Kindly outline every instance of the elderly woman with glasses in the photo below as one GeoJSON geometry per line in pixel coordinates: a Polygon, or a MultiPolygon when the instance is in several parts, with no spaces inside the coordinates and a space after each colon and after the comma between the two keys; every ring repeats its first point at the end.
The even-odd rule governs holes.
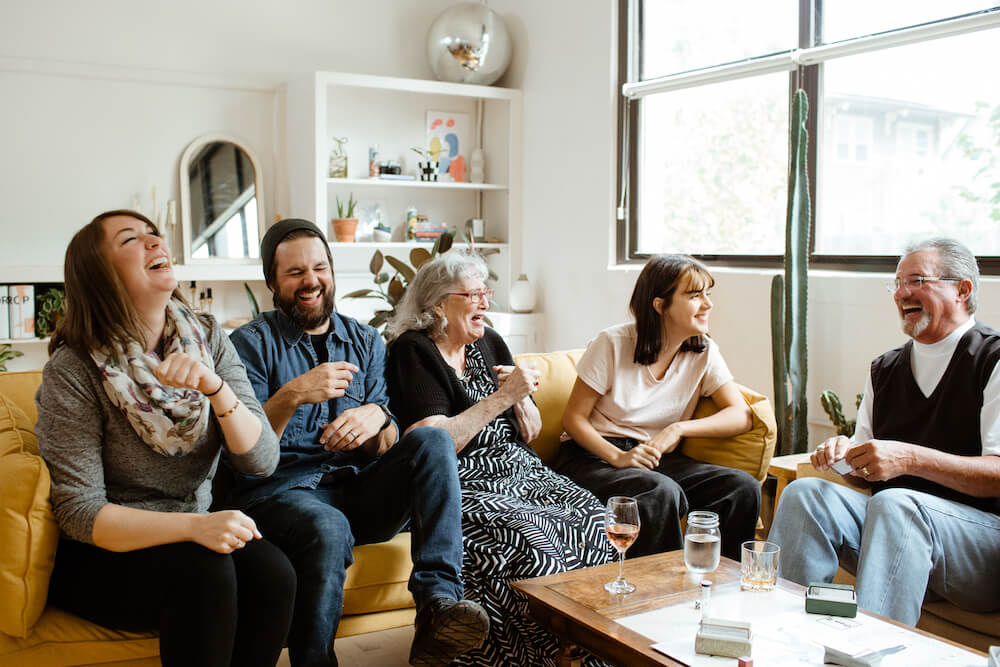
{"type": "Polygon", "coordinates": [[[527,444],[540,432],[541,419],[531,397],[538,385],[538,373],[533,369],[514,366],[510,352],[500,336],[485,324],[491,291],[484,286],[489,271],[480,256],[451,251],[421,266],[386,331],[390,344],[387,374],[391,408],[403,428],[431,425],[446,429],[453,437],[458,455],[458,469],[462,492],[464,562],[463,569],[466,596],[484,606],[491,619],[490,633],[482,649],[462,655],[458,664],[487,665],[555,665],[559,651],[554,637],[529,620],[526,599],[508,586],[511,581],[605,563],[609,557],[609,545],[603,533],[603,507],[594,496],[545,466],[527,444]]]}

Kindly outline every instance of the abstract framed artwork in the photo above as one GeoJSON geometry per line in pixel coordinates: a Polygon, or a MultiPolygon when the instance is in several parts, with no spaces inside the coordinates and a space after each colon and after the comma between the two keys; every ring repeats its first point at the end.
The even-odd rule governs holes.
{"type": "Polygon", "coordinates": [[[469,156],[472,150],[471,141],[471,114],[458,112],[428,111],[426,123],[426,147],[433,160],[439,161],[439,181],[450,182],[465,182],[469,156]]]}

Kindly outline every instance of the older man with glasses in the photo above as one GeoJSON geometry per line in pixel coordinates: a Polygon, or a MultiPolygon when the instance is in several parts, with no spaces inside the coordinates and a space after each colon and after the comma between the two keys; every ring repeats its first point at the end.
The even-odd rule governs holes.
{"type": "Polygon", "coordinates": [[[1000,371],[1000,333],[974,320],[979,276],[974,254],[955,240],[935,238],[911,246],[899,262],[894,280],[888,286],[900,316],[903,332],[913,339],[873,360],[853,437],[833,437],[818,446],[810,458],[815,469],[839,471],[851,485],[872,490],[871,496],[819,478],[798,479],[782,494],[769,539],[782,547],[781,576],[801,584],[832,580],[839,563],[855,573],[859,606],[910,625],[917,623],[925,595],[944,598],[963,609],[979,612],[1000,609],[1000,579],[995,574],[1000,558],[1000,371]]]}

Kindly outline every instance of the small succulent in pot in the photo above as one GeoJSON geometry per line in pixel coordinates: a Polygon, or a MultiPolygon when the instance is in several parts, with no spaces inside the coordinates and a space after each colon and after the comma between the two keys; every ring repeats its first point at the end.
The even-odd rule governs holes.
{"type": "Polygon", "coordinates": [[[353,192],[349,194],[349,198],[345,203],[337,196],[335,197],[335,201],[337,210],[337,217],[341,219],[349,219],[354,217],[354,211],[358,203],[358,201],[353,198],[353,192]]]}

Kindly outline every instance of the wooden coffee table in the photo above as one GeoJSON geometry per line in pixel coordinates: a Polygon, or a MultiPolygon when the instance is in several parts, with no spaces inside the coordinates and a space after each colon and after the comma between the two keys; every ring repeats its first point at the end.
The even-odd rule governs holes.
{"type": "MultiPolygon", "coordinates": [[[[625,595],[614,595],[604,591],[603,584],[616,578],[618,573],[618,562],[600,566],[515,582],[511,585],[527,596],[531,613],[538,622],[557,636],[560,646],[560,665],[576,665],[582,656],[581,647],[615,664],[631,666],[661,665],[674,666],[684,665],[652,649],[653,640],[618,623],[616,619],[700,598],[700,576],[689,575],[684,564],[682,550],[627,560],[625,564],[625,578],[636,586],[636,592],[625,595]]],[[[739,563],[722,557],[718,569],[709,575],[714,587],[739,581],[739,563]]],[[[801,594],[803,588],[791,582],[779,580],[778,587],[801,594]]],[[[921,635],[932,636],[925,632],[907,628],[921,635]]],[[[961,646],[947,640],[934,637],[949,644],[961,646]]]]}
{"type": "MultiPolygon", "coordinates": [[[[560,665],[572,665],[579,657],[576,647],[581,647],[616,664],[633,666],[656,665],[678,666],[682,664],[651,648],[652,640],[617,623],[614,619],[674,604],[689,596],[693,599],[700,595],[700,577],[691,576],[686,570],[682,551],[674,551],[625,561],[625,578],[636,586],[636,592],[625,595],[615,595],[604,591],[604,584],[616,578],[619,565],[615,563],[515,582],[511,585],[527,595],[532,616],[557,636],[561,648],[560,665]]],[[[722,557],[718,569],[709,576],[715,585],[739,580],[739,563],[722,557]]]]}

